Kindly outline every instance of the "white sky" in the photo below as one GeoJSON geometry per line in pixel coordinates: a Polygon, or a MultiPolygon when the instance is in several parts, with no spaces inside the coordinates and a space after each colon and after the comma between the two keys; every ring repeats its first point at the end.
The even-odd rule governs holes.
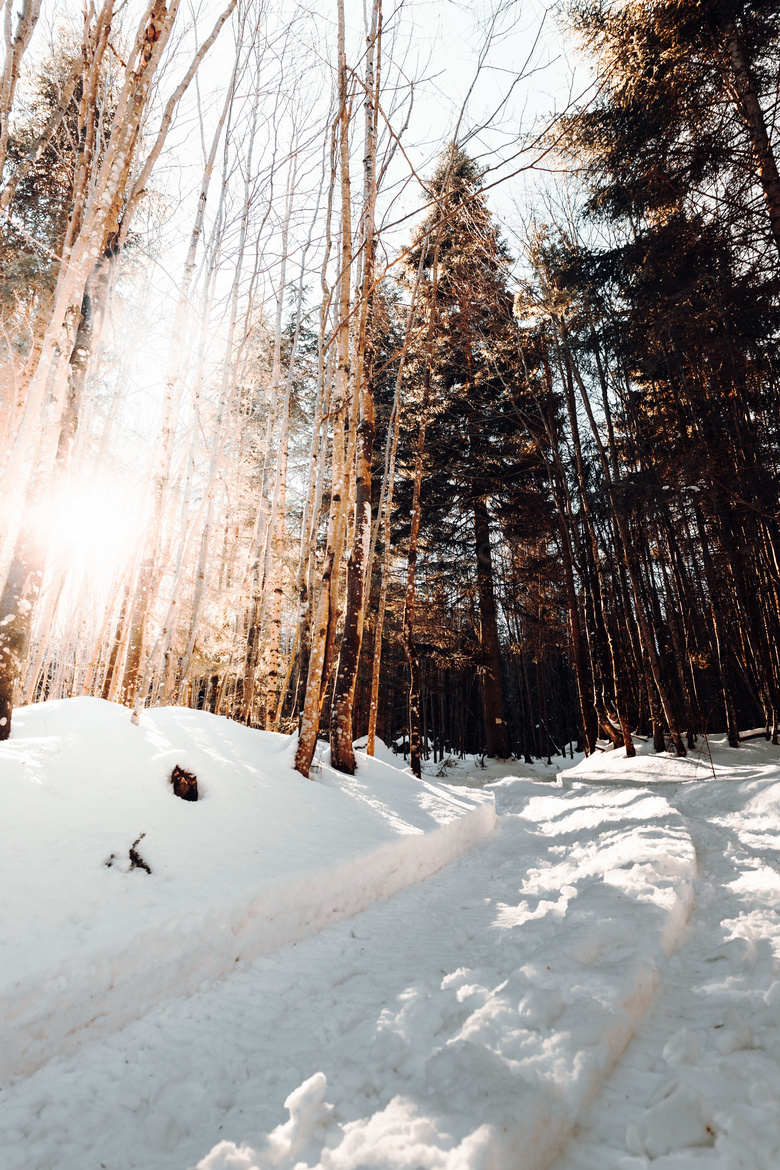
{"type": "MultiPolygon", "coordinates": [[[[384,214],[391,222],[416,212],[423,200],[414,172],[424,179],[431,175],[437,155],[457,130],[459,140],[486,168],[491,204],[502,219],[511,219],[526,180],[517,174],[534,156],[522,150],[522,139],[585,87],[589,78],[581,65],[576,76],[554,4],[539,0],[384,0],[384,73],[404,102],[407,95],[399,90],[413,83],[415,97],[411,116],[403,137],[406,160],[398,157],[384,192],[384,214]]],[[[167,150],[156,169],[154,184],[165,197],[169,227],[164,246],[177,250],[176,239],[189,221],[202,167],[201,136],[196,96],[208,122],[216,119],[232,64],[234,32],[227,26],[201,67],[196,82],[180,106],[167,150]]],[[[300,76],[293,84],[295,101],[311,106],[312,130],[316,134],[335,65],[336,0],[245,0],[251,11],[265,10],[278,31],[295,16],[298,30],[285,52],[300,76]]],[[[175,40],[179,48],[159,90],[165,98],[188,65],[194,40],[202,40],[227,0],[183,0],[175,40]]],[[[39,48],[53,40],[53,32],[67,17],[80,21],[81,0],[43,0],[43,15],[37,36],[39,48]]],[[[348,29],[348,63],[359,67],[363,47],[364,9],[371,0],[345,0],[348,29]]],[[[133,32],[144,0],[129,0],[125,28],[133,32]]],[[[412,223],[400,225],[387,247],[402,247],[412,223]]],[[[398,130],[406,115],[396,113],[392,120],[398,130]]],[[[385,93],[384,105],[389,112],[393,95],[385,93]]],[[[360,149],[355,150],[355,167],[359,169],[360,149]]],[[[360,133],[360,119],[355,119],[355,134],[360,133]]],[[[264,65],[260,85],[268,74],[264,65]]]]}
{"type": "MultiPolygon", "coordinates": [[[[486,184],[498,183],[489,198],[499,214],[509,215],[521,183],[513,179],[500,183],[534,157],[521,151],[521,140],[586,86],[587,76],[582,67],[575,76],[570,50],[566,51],[560,25],[550,6],[539,0],[405,0],[398,4],[385,0],[384,73],[389,82],[414,83],[414,102],[411,117],[402,139],[407,159],[394,167],[393,182],[403,184],[412,168],[423,178],[430,177],[437,156],[457,128],[460,141],[488,170],[486,184]],[[492,22],[492,39],[487,52],[486,47],[492,22]]],[[[335,61],[336,0],[289,0],[274,6],[282,23],[289,13],[308,14],[302,23],[297,64],[322,65],[302,86],[296,98],[325,98],[335,61]],[[313,86],[322,92],[308,95],[306,86],[313,86]]],[[[224,35],[202,67],[197,81],[205,98],[211,91],[216,109],[232,57],[232,37],[224,35]]],[[[186,168],[186,161],[193,162],[193,179],[198,170],[193,153],[194,112],[182,111],[166,165],[186,168]]],[[[349,33],[348,64],[358,66],[362,52],[364,0],[345,0],[349,33]]],[[[390,218],[414,212],[421,202],[419,184],[412,178],[390,218]]],[[[208,16],[198,21],[201,29],[208,27],[222,0],[207,0],[208,16]]],[[[392,107],[391,94],[385,93],[385,109],[392,107]]],[[[399,129],[405,114],[392,120],[399,129]]],[[[398,247],[409,230],[399,231],[398,247]]],[[[361,151],[355,150],[356,169],[361,151]]],[[[361,132],[358,117],[355,132],[361,132]]]]}
{"type": "MultiPolygon", "coordinates": [[[[458,127],[458,138],[488,171],[489,199],[510,242],[529,188],[528,175],[506,178],[535,157],[523,152],[523,139],[554,110],[563,108],[577,88],[555,16],[542,0],[385,0],[384,77],[388,86],[383,107],[398,131],[408,108],[409,83],[413,81],[414,101],[409,123],[380,198],[380,221],[397,225],[384,233],[385,256],[391,257],[408,243],[425,199],[418,178],[429,179],[437,157],[458,127]]],[[[273,49],[259,69],[259,131],[253,161],[252,198],[255,202],[251,244],[259,258],[260,276],[254,288],[271,305],[278,276],[279,237],[286,173],[283,167],[270,179],[270,160],[274,145],[283,158],[291,135],[291,110],[297,109],[299,139],[310,141],[298,174],[292,236],[300,243],[306,235],[315,203],[327,106],[335,62],[336,0],[265,0],[273,49]],[[298,17],[297,30],[280,66],[280,35],[292,14],[298,17]],[[275,196],[271,215],[261,224],[273,180],[275,196]],[[280,112],[277,94],[283,93],[287,106],[280,112]]],[[[147,231],[148,269],[139,307],[130,306],[128,321],[115,320],[119,338],[136,325],[137,313],[145,309],[149,321],[137,349],[137,365],[124,405],[125,419],[140,434],[147,432],[156,411],[184,249],[191,228],[203,164],[203,152],[224,97],[235,48],[235,32],[226,26],[182,104],[151,184],[155,192],[150,219],[139,215],[135,227],[147,231]]],[[[160,99],[164,100],[187,68],[195,38],[201,42],[227,0],[184,0],[179,22],[178,49],[160,83],[160,99]]],[[[40,51],[69,12],[79,21],[80,0],[44,0],[44,15],[37,37],[40,51]]],[[[348,63],[359,68],[363,44],[363,0],[347,0],[348,63]]],[[[227,241],[235,241],[243,191],[240,175],[234,172],[227,185],[227,241]]],[[[254,102],[244,101],[234,134],[240,166],[254,102]]],[[[356,205],[359,196],[362,127],[359,110],[354,122],[353,176],[356,205]]],[[[317,299],[318,238],[309,252],[311,302],[317,299]]],[[[217,172],[210,193],[206,240],[224,182],[217,172]]],[[[219,360],[221,336],[218,311],[210,331],[215,360],[219,360]]],[[[134,31],[143,0],[129,0],[127,28],[134,31]]],[[[226,291],[234,271],[228,243],[221,288],[226,291]]],[[[298,256],[292,255],[287,281],[295,281],[298,256]]],[[[246,288],[251,282],[251,257],[247,259],[246,288]]],[[[252,12],[263,9],[262,0],[254,0],[252,12]]]]}

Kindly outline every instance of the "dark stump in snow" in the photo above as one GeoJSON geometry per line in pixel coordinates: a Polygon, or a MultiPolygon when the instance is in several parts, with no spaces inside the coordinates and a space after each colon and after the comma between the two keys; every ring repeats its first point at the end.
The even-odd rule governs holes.
{"type": "Polygon", "coordinates": [[[173,769],[171,776],[174,794],[181,799],[188,801],[197,801],[199,798],[198,794],[197,779],[195,775],[176,765],[173,769]]]}

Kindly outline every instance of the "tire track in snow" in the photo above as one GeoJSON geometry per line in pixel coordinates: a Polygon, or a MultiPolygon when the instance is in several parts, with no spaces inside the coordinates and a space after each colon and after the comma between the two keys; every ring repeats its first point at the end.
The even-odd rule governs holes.
{"type": "Polygon", "coordinates": [[[739,807],[754,797],[758,787],[715,782],[690,788],[662,785],[664,793],[685,817],[699,859],[695,906],[684,940],[663,971],[662,992],[593,1107],[555,1170],[686,1170],[696,1167],[730,1170],[777,1170],[780,1160],[780,922],[776,908],[780,898],[778,822],[760,806],[752,812],[739,807]],[[708,818],[708,808],[719,814],[708,818]]]}
{"type": "MultiPolygon", "coordinates": [[[[203,1157],[221,1137],[256,1145],[285,1118],[284,1098],[319,1069],[327,1076],[327,1100],[334,1105],[331,1133],[360,1137],[408,1152],[413,1135],[424,1134],[422,1165],[476,1165],[464,1143],[481,1130],[495,1166],[545,1166],[565,1139],[570,1119],[591,1098],[650,996],[659,939],[685,900],[691,850],[681,820],[651,793],[564,792],[523,780],[511,782],[497,832],[438,875],[290,947],[237,967],[234,975],[183,1000],[160,1005],[110,1037],[84,1045],[77,1054],[53,1060],[0,1097],[0,1136],[7,1170],[183,1170],[203,1157]],[[648,986],[633,1015],[624,1002],[643,978],[648,986]]],[[[388,1155],[374,1165],[417,1165],[388,1155]]]]}

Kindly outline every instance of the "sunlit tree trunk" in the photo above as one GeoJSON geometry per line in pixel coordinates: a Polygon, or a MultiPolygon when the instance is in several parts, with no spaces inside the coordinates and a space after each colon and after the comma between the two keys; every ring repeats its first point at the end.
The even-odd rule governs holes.
{"type": "Polygon", "coordinates": [[[474,504],[473,517],[477,567],[476,571],[481,630],[480,635],[483,671],[482,676],[483,702],[487,753],[489,757],[508,758],[511,754],[502,690],[500,651],[493,577],[493,569],[487,508],[484,500],[479,500],[474,504]]]}
{"type": "Polygon", "coordinates": [[[12,26],[14,0],[4,0],[0,6],[3,22],[3,39],[5,47],[4,63],[0,78],[0,177],[5,169],[9,132],[9,122],[18,81],[20,76],[22,59],[28,47],[40,15],[41,0],[24,0],[18,13],[15,27],[12,26]]]}
{"type": "Polygon", "coordinates": [[[391,529],[390,524],[396,463],[400,431],[402,400],[402,389],[406,358],[415,321],[415,311],[427,252],[423,247],[410,300],[403,348],[396,377],[394,399],[387,437],[382,488],[379,509],[372,538],[369,563],[372,562],[378,534],[381,527],[384,545],[373,647],[366,753],[374,756],[377,727],[383,632],[387,602],[390,568],[391,529]]]}
{"type": "Polygon", "coordinates": [[[728,20],[723,24],[722,33],[729,61],[731,65],[735,103],[748,131],[755,159],[755,163],[768,212],[772,237],[779,254],[780,250],[780,177],[765,118],[758,96],[751,66],[745,50],[743,41],[735,22],[728,20]]]}
{"type": "MultiPolygon", "coordinates": [[[[407,568],[403,623],[403,637],[409,672],[408,725],[410,766],[414,776],[421,777],[420,708],[420,696],[421,676],[419,658],[414,639],[414,618],[416,599],[416,575],[421,514],[421,492],[426,433],[431,385],[430,349],[424,373],[424,384],[415,458],[411,520],[407,559],[407,568]]],[[[431,330],[434,312],[436,283],[436,266],[434,262],[433,293],[431,304],[431,330]]]]}
{"type": "MultiPolygon", "coordinates": [[[[144,548],[133,605],[122,686],[121,702],[133,709],[133,722],[138,722],[151,678],[150,660],[155,658],[172,634],[173,606],[181,584],[181,572],[177,573],[162,633],[156,637],[144,660],[147,628],[159,581],[160,552],[164,519],[166,490],[170,481],[174,434],[180,408],[183,385],[180,374],[183,337],[198,244],[201,236],[209,185],[218,143],[233,102],[235,77],[240,64],[239,50],[218,127],[209,152],[185,265],[182,290],[178,299],[175,329],[170,346],[161,420],[150,487],[149,518],[146,528],[144,548]]],[[[219,417],[215,447],[219,448],[222,441],[219,428],[234,373],[234,342],[238,310],[238,301],[249,215],[249,200],[245,191],[230,300],[230,311],[223,364],[219,417]]],[[[252,168],[252,152],[257,122],[256,112],[250,128],[245,186],[249,184],[252,168]]]]}
{"type": "Polygon", "coordinates": [[[335,684],[331,720],[331,763],[336,768],[349,774],[355,771],[355,759],[353,747],[353,707],[364,625],[366,580],[370,572],[371,514],[372,510],[371,467],[375,429],[373,391],[373,348],[370,336],[374,279],[377,103],[379,62],[377,50],[381,33],[381,0],[374,0],[366,47],[364,180],[362,238],[363,254],[363,272],[357,340],[356,371],[358,410],[356,454],[355,511],[353,543],[348,562],[344,629],[335,684]]]}
{"type": "MultiPolygon", "coordinates": [[[[73,204],[62,247],[62,256],[50,316],[26,390],[26,406],[4,474],[4,506],[11,511],[18,500],[31,448],[35,450],[36,471],[30,487],[14,558],[0,603],[0,738],[8,737],[14,688],[27,653],[32,612],[39,593],[45,562],[45,548],[32,531],[34,510],[43,502],[54,470],[65,476],[77,422],[78,403],[73,395],[71,368],[81,357],[74,347],[90,282],[114,248],[123,218],[127,231],[131,210],[125,206],[141,126],[146,116],[152,83],[177,16],[179,0],[151,0],[143,13],[127,63],[112,122],[110,135],[99,160],[95,157],[94,138],[98,115],[98,76],[111,31],[114,13],[112,0],[106,0],[95,17],[91,10],[85,16],[84,43],[89,45],[78,121],[84,128],[84,140],[74,186],[73,204]],[[45,408],[46,421],[42,429],[39,421],[45,408]]],[[[83,380],[77,369],[75,381],[83,380]]]]}
{"type": "Polygon", "coordinates": [[[341,207],[340,264],[336,336],[336,363],[332,425],[331,493],[327,541],[319,594],[311,629],[308,675],[295,762],[296,769],[308,778],[317,738],[321,706],[327,681],[327,659],[332,655],[338,617],[338,589],[346,525],[347,469],[345,423],[349,415],[351,270],[352,266],[350,177],[349,170],[349,127],[350,115],[348,98],[343,0],[338,0],[338,85],[339,97],[338,130],[341,207]]]}
{"type": "MultiPolygon", "coordinates": [[[[286,545],[286,508],[290,414],[294,370],[302,314],[302,289],[299,281],[296,318],[296,326],[288,361],[288,371],[278,429],[278,448],[271,503],[266,534],[263,574],[263,596],[268,599],[268,615],[265,657],[264,719],[266,730],[272,730],[276,722],[279,703],[283,593],[283,579],[286,545]]],[[[286,271],[289,229],[296,173],[295,157],[290,168],[285,216],[282,228],[282,258],[277,303],[277,316],[274,349],[275,381],[279,380],[283,300],[286,289],[286,271]]]]}

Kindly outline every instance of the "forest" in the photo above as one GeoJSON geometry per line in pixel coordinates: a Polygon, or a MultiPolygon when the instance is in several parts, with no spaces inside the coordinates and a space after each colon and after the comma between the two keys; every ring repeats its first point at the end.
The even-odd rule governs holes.
{"type": "Polygon", "coordinates": [[[326,740],[334,768],[355,771],[354,741],[394,745],[419,777],[424,760],[445,769],[456,756],[536,759],[651,743],[682,757],[724,731],[732,748],[757,728],[777,745],[780,728],[780,364],[780,179],[776,152],[780,86],[780,9],[768,0],[567,0],[548,9],[501,0],[473,7],[473,80],[443,117],[427,84],[437,71],[436,31],[421,29],[428,7],[415,0],[314,5],[241,0],[185,6],[178,0],[90,0],[82,6],[2,0],[4,51],[0,85],[0,740],[10,736],[16,707],[85,694],[123,705],[135,724],[149,706],[187,706],[297,737],[296,769],[312,778],[326,740]],[[548,103],[536,54],[565,47],[584,81],[548,103]],[[489,73],[487,114],[469,103],[489,73]]]}

